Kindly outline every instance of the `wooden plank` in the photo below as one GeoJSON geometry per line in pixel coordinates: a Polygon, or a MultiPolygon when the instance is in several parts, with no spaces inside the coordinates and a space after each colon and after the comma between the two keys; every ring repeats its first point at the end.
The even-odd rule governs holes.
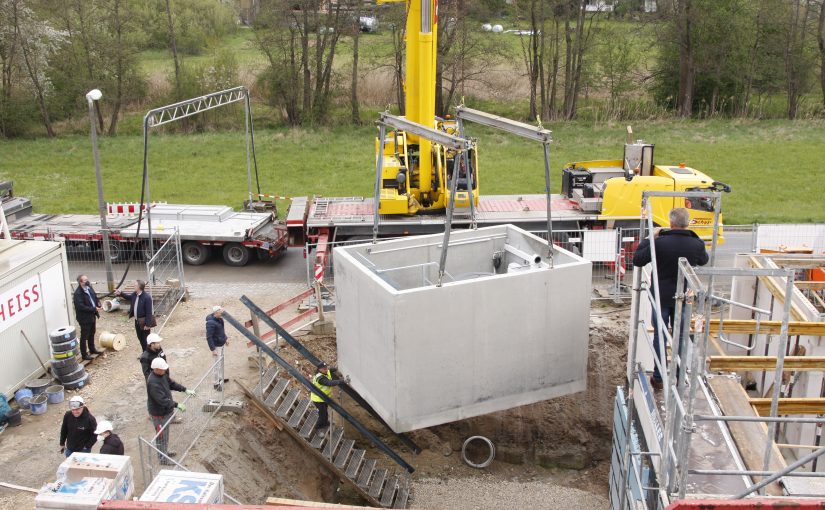
{"type": "MultiPolygon", "coordinates": [[[[777,415],[789,415],[808,414],[812,415],[825,414],[825,398],[779,398],[778,405],[777,415]]],[[[771,398],[750,398],[749,402],[756,410],[760,416],[766,416],[770,415],[771,398]]]]}
{"type": "Polygon", "coordinates": [[[796,281],[795,286],[801,290],[820,290],[825,289],[825,281],[819,281],[813,280],[815,281],[796,281]]]}
{"type": "Polygon", "coordinates": [[[22,491],[29,492],[36,494],[40,492],[38,489],[17,485],[5,482],[0,482],[0,487],[22,491]]]}
{"type": "MultiPolygon", "coordinates": [[[[763,467],[765,446],[768,442],[767,436],[768,430],[765,423],[749,422],[729,422],[728,427],[747,470],[761,471],[763,467]]],[[[708,377],[707,382],[714,392],[725,416],[746,416],[753,417],[757,416],[743,387],[732,377],[708,377]]],[[[778,471],[787,467],[780,451],[772,440],[769,445],[772,449],[769,471],[778,471]]],[[[767,486],[766,493],[771,496],[780,496],[784,493],[779,483],[775,482],[767,486]]],[[[762,477],[753,477],[758,481],[762,477]]]]}
{"type": "MultiPolygon", "coordinates": [[[[777,356],[709,356],[709,365],[708,369],[711,371],[748,371],[767,370],[774,371],[776,367],[777,356]]],[[[788,356],[784,357],[783,371],[825,371],[825,356],[788,356]]]]}
{"type": "Polygon", "coordinates": [[[378,507],[380,502],[363,489],[357,485],[354,481],[347,477],[344,471],[336,467],[333,463],[323,456],[321,452],[310,447],[309,443],[300,436],[297,431],[288,426],[286,422],[277,417],[273,411],[265,406],[264,403],[241,383],[237,382],[247,396],[252,400],[256,407],[268,417],[273,423],[276,422],[280,425],[279,430],[287,432],[299,446],[303,447],[307,451],[313,456],[335,476],[352,487],[362,497],[371,505],[378,507]]]}
{"type": "MultiPolygon", "coordinates": [[[[789,329],[789,335],[803,335],[820,336],[825,335],[825,322],[793,321],[789,321],[788,325],[789,329]]],[[[757,320],[729,320],[725,319],[722,325],[723,332],[730,334],[740,333],[743,334],[756,334],[757,320]]],[[[759,334],[779,334],[781,329],[781,321],[769,320],[764,320],[759,323],[759,334]]],[[[712,319],[710,322],[710,329],[711,333],[717,333],[719,330],[720,319],[712,319]]]]}
{"type": "Polygon", "coordinates": [[[300,500],[276,497],[269,497],[266,501],[266,505],[276,506],[295,507],[324,508],[353,509],[363,509],[368,507],[347,505],[330,503],[300,500]]]}
{"type": "MultiPolygon", "coordinates": [[[[759,280],[764,284],[779,303],[784,303],[785,297],[785,288],[784,284],[780,286],[777,277],[759,276],[759,280]]],[[[806,318],[797,304],[792,302],[791,305],[791,318],[797,321],[805,321],[806,318]]],[[[748,259],[752,268],[764,269],[764,267],[758,258],[752,256],[748,259]]]]}

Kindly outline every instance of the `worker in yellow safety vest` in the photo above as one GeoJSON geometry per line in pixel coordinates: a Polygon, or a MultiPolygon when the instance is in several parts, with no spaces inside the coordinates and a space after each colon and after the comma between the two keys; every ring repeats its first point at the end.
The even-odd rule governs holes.
{"type": "MultiPolygon", "coordinates": [[[[312,380],[313,385],[322,393],[328,397],[331,395],[333,386],[337,386],[347,383],[342,379],[333,379],[328,366],[325,362],[320,362],[317,367],[317,371],[312,380]]],[[[319,416],[316,425],[316,430],[324,433],[329,426],[328,405],[322,398],[313,392],[311,396],[311,400],[318,410],[319,416]]]]}

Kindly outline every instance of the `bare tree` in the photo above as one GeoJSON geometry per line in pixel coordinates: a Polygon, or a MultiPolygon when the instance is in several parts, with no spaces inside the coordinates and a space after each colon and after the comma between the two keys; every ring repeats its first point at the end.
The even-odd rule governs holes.
{"type": "Polygon", "coordinates": [[[359,78],[358,74],[359,66],[359,45],[361,29],[360,25],[361,7],[361,2],[356,0],[353,11],[354,15],[354,19],[351,27],[353,42],[352,65],[350,95],[351,120],[354,125],[360,125],[360,115],[358,91],[358,82],[359,78]]]}
{"type": "Polygon", "coordinates": [[[182,90],[181,75],[181,67],[179,55],[177,49],[177,44],[172,13],[170,0],[165,1],[167,20],[167,26],[170,48],[173,57],[175,76],[175,95],[176,99],[181,99],[180,95],[182,90]]]}
{"type": "Polygon", "coordinates": [[[694,50],[692,30],[693,17],[692,0],[675,0],[676,6],[675,12],[679,52],[679,89],[676,103],[679,116],[686,118],[691,117],[693,112],[694,77],[695,73],[694,62],[694,50]]]}
{"type": "Polygon", "coordinates": [[[820,64],[820,85],[822,92],[823,108],[823,112],[825,112],[825,1],[819,3],[819,13],[817,31],[817,39],[820,64]]]}
{"type": "Polygon", "coordinates": [[[566,4],[570,11],[565,20],[565,40],[566,44],[565,65],[565,90],[563,110],[565,119],[570,120],[576,117],[578,100],[582,82],[582,72],[584,64],[585,53],[588,48],[589,44],[592,25],[595,13],[588,18],[586,14],[587,0],[580,0],[566,4]]]}
{"type": "Polygon", "coordinates": [[[809,67],[806,55],[806,40],[811,2],[810,0],[790,0],[787,26],[785,52],[785,66],[787,86],[787,117],[791,120],[796,119],[800,100],[805,84],[809,67]]]}

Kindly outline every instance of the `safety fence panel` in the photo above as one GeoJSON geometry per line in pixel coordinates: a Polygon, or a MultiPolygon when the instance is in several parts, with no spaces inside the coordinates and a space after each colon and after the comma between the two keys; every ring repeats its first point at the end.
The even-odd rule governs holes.
{"type": "Polygon", "coordinates": [[[185,284],[179,232],[176,230],[155,252],[145,265],[147,288],[152,297],[155,314],[165,316],[167,320],[175,306],[179,303],[185,294],[185,284]]]}
{"type": "Polygon", "coordinates": [[[755,251],[762,253],[780,252],[822,255],[825,251],[825,224],[758,224],[756,228],[756,242],[755,251]]]}
{"type": "Polygon", "coordinates": [[[194,386],[187,386],[187,389],[194,390],[195,394],[180,400],[186,411],[176,409],[166,422],[151,437],[138,437],[141,466],[145,486],[148,486],[161,469],[167,469],[188,471],[187,465],[194,465],[188,459],[190,453],[201,439],[209,423],[224,402],[224,392],[219,389],[224,383],[224,357],[223,352],[194,386]]]}

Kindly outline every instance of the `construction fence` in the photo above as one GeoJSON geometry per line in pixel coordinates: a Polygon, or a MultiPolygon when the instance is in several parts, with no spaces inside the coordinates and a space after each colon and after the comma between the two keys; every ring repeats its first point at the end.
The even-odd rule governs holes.
{"type": "Polygon", "coordinates": [[[98,242],[64,240],[71,283],[75,288],[77,277],[82,274],[86,275],[100,296],[108,293],[110,280],[116,288],[131,290],[133,280],[144,280],[147,284],[147,292],[152,296],[155,314],[164,318],[164,323],[186,292],[179,231],[175,231],[164,243],[156,242],[153,254],[145,244],[110,243],[114,250],[110,252],[111,274],[105,262],[103,249],[98,242]]]}
{"type": "MultiPolygon", "coordinates": [[[[629,300],[633,258],[639,239],[639,228],[621,228],[594,230],[561,230],[552,232],[553,244],[582,256],[593,263],[592,279],[593,299],[609,299],[620,301],[629,300]]],[[[716,248],[716,266],[731,267],[736,254],[775,251],[825,253],[825,224],[777,225],[725,225],[722,234],[726,240],[716,248]]],[[[322,267],[317,264],[314,255],[317,243],[307,243],[305,248],[307,266],[306,271],[307,282],[310,287],[316,279],[320,279],[327,288],[334,289],[334,248],[371,242],[363,239],[348,241],[339,241],[328,243],[330,255],[322,267]]],[[[718,276],[713,285],[723,293],[730,289],[730,281],[718,276]]],[[[543,239],[547,239],[547,231],[532,232],[543,239]]]]}
{"type": "MultiPolygon", "coordinates": [[[[225,401],[223,388],[224,382],[224,355],[222,351],[214,362],[195,384],[190,386],[184,381],[177,381],[196,393],[177,399],[186,411],[176,409],[164,423],[149,437],[139,436],[138,441],[141,468],[144,482],[147,486],[160,470],[167,469],[189,471],[188,466],[196,465],[191,455],[215,414],[220,410],[225,401]]],[[[225,495],[230,500],[237,503],[235,499],[225,495]]]]}

